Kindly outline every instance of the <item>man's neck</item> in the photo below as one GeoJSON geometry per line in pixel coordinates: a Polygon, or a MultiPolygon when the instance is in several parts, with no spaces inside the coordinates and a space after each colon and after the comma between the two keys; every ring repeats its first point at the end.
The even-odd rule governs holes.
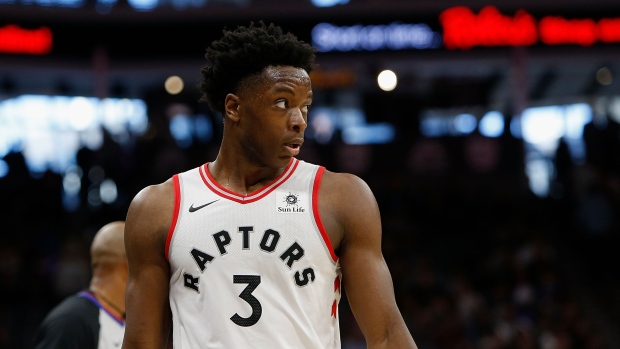
{"type": "Polygon", "coordinates": [[[239,157],[240,156],[230,157],[221,151],[215,160],[209,164],[208,169],[212,177],[223,187],[242,195],[247,195],[258,190],[278,177],[285,169],[285,167],[279,168],[259,167],[239,157]],[[229,159],[235,159],[235,161],[226,161],[229,159]]]}
{"type": "Polygon", "coordinates": [[[125,312],[125,286],[121,281],[116,278],[110,277],[100,277],[94,276],[90,284],[90,289],[94,294],[98,301],[104,305],[118,316],[124,318],[125,312]]]}

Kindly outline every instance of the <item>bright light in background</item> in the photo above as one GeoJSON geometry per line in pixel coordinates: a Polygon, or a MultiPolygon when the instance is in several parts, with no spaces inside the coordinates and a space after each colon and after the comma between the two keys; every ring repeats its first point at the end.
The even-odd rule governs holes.
{"type": "Polygon", "coordinates": [[[65,173],[63,177],[63,187],[62,200],[63,206],[67,212],[74,212],[79,208],[81,200],[79,195],[81,190],[81,183],[83,172],[81,168],[77,165],[73,165],[68,168],[65,173]]]}
{"type": "Polygon", "coordinates": [[[116,183],[112,180],[110,179],[106,179],[101,183],[100,188],[100,197],[103,202],[107,204],[110,204],[116,201],[118,195],[116,183]]]}
{"type": "Polygon", "coordinates": [[[12,140],[9,136],[10,130],[0,128],[0,158],[1,158],[5,156],[10,152],[12,143],[13,143],[12,140]]]}
{"type": "Polygon", "coordinates": [[[148,120],[145,101],[137,99],[103,99],[84,97],[29,95],[24,95],[0,101],[0,158],[12,151],[22,151],[29,169],[33,175],[39,174],[49,169],[57,173],[64,173],[70,166],[75,164],[77,151],[84,146],[92,150],[99,149],[103,142],[103,128],[107,129],[115,140],[119,139],[119,135],[142,134],[148,126],[148,120]]]}
{"type": "Polygon", "coordinates": [[[526,108],[522,114],[522,125],[523,139],[534,146],[537,150],[548,156],[553,156],[557,148],[559,140],[562,138],[567,142],[572,156],[575,161],[579,162],[584,160],[585,152],[585,145],[583,142],[583,130],[585,125],[592,121],[592,109],[590,105],[585,103],[578,103],[569,105],[526,108]]]}
{"type": "Polygon", "coordinates": [[[420,131],[423,136],[428,137],[457,136],[468,135],[475,131],[479,122],[476,116],[478,113],[472,110],[458,109],[429,109],[422,113],[420,117],[420,131]]]}
{"type": "Polygon", "coordinates": [[[158,6],[159,0],[128,0],[129,5],[133,8],[140,11],[148,11],[153,9],[158,6]]]}
{"type": "Polygon", "coordinates": [[[549,179],[551,175],[553,166],[548,159],[539,158],[537,159],[526,159],[526,173],[528,177],[530,190],[538,196],[543,197],[547,196],[549,193],[550,184],[549,179]]]}
{"type": "Polygon", "coordinates": [[[145,103],[139,100],[123,99],[102,99],[99,104],[99,113],[101,117],[100,123],[113,135],[120,135],[129,132],[139,134],[143,134],[148,127],[148,121],[145,103]]]}
{"type": "Polygon", "coordinates": [[[71,166],[66,172],[63,178],[63,188],[64,192],[68,195],[78,195],[81,189],[81,185],[82,171],[80,167],[76,166],[71,166]]]}
{"type": "Polygon", "coordinates": [[[88,128],[97,123],[96,108],[93,102],[83,97],[75,97],[71,98],[67,109],[67,115],[71,128],[77,131],[82,131],[88,128]]]}
{"type": "Polygon", "coordinates": [[[454,119],[454,127],[456,131],[462,134],[470,134],[476,129],[477,121],[476,117],[471,114],[467,113],[457,115],[454,119]]]}
{"type": "Polygon", "coordinates": [[[193,110],[190,106],[183,103],[172,103],[167,106],[166,114],[169,120],[169,130],[177,145],[182,148],[186,148],[191,147],[195,140],[201,143],[205,143],[211,140],[213,136],[213,129],[212,122],[208,115],[204,114],[193,114],[193,110]]]}
{"type": "Polygon", "coordinates": [[[182,91],[184,87],[184,83],[182,79],[178,76],[171,76],[166,79],[164,86],[166,90],[169,94],[174,95],[178,94],[182,91]]]}
{"type": "Polygon", "coordinates": [[[564,138],[567,143],[569,150],[574,161],[578,164],[582,164],[586,161],[585,147],[585,143],[583,139],[583,134],[584,126],[592,121],[593,113],[591,106],[585,103],[566,105],[564,109],[565,121],[565,133],[564,138]]]}
{"type": "Polygon", "coordinates": [[[80,142],[83,146],[93,151],[99,149],[103,144],[103,131],[100,129],[96,129],[92,129],[86,130],[79,134],[80,142]]]}
{"type": "Polygon", "coordinates": [[[510,128],[510,132],[513,137],[517,139],[522,139],[523,135],[522,134],[522,123],[521,116],[516,116],[511,119],[509,127],[510,128]]]}
{"type": "Polygon", "coordinates": [[[620,123],[620,97],[617,96],[613,98],[609,104],[609,117],[613,120],[619,123],[620,123]]]}
{"type": "Polygon", "coordinates": [[[179,147],[184,148],[191,146],[192,142],[192,138],[193,124],[192,120],[188,115],[182,114],[176,114],[170,121],[169,127],[171,134],[179,147]]]}
{"type": "Polygon", "coordinates": [[[610,85],[613,81],[613,76],[611,71],[608,67],[604,67],[599,69],[596,73],[596,79],[599,84],[604,85],[610,85]]]}
{"type": "Polygon", "coordinates": [[[581,139],[583,135],[583,129],[586,124],[592,121],[592,109],[589,104],[583,103],[579,103],[581,104],[576,104],[565,106],[564,110],[565,124],[565,137],[573,139],[581,139]]]}
{"type": "Polygon", "coordinates": [[[55,156],[56,152],[54,151],[55,145],[54,139],[51,134],[37,130],[32,130],[25,135],[24,147],[22,151],[26,164],[33,175],[42,174],[47,169],[50,162],[55,156]]]}
{"type": "Polygon", "coordinates": [[[395,22],[389,24],[369,25],[338,26],[328,23],[323,22],[318,24],[311,30],[312,44],[319,52],[342,51],[373,51],[380,50],[431,49],[440,47],[442,44],[442,37],[440,33],[435,32],[427,25],[422,23],[418,24],[411,24],[395,22]]]}
{"type": "Polygon", "coordinates": [[[366,124],[366,116],[363,110],[359,108],[343,107],[345,108],[334,108],[337,112],[337,119],[338,127],[343,130],[349,127],[361,126],[366,124]]]}
{"type": "Polygon", "coordinates": [[[534,145],[546,155],[550,155],[556,150],[558,141],[563,135],[565,131],[563,109],[557,106],[547,106],[543,107],[526,108],[522,114],[522,125],[523,139],[527,142],[534,145]]]}
{"type": "Polygon", "coordinates": [[[332,109],[318,108],[312,108],[312,113],[309,119],[309,126],[313,137],[317,143],[322,144],[326,144],[330,142],[335,131],[336,127],[335,117],[332,109]]]}
{"type": "Polygon", "coordinates": [[[575,104],[527,108],[523,111],[521,121],[521,129],[523,138],[526,143],[526,173],[529,179],[529,185],[532,192],[539,196],[544,197],[549,195],[551,181],[554,175],[554,165],[552,160],[555,156],[560,140],[566,142],[571,155],[571,159],[576,163],[583,163],[585,159],[585,145],[583,139],[583,127],[592,120],[592,109],[590,105],[585,103],[577,103],[575,104]]]}
{"type": "Polygon", "coordinates": [[[375,123],[373,124],[368,124],[360,126],[354,126],[343,129],[342,134],[342,139],[345,144],[383,144],[391,142],[394,138],[395,132],[393,125],[386,123],[375,123]]]}
{"type": "Polygon", "coordinates": [[[479,123],[479,130],[482,135],[488,137],[493,138],[501,136],[503,134],[504,126],[504,120],[503,116],[500,112],[496,111],[490,111],[485,114],[481,119],[479,123]]]}
{"type": "Polygon", "coordinates": [[[97,0],[96,3],[95,7],[96,11],[100,14],[108,14],[111,10],[111,9],[117,2],[117,0],[97,0]]]}
{"type": "Polygon", "coordinates": [[[350,0],[312,0],[312,4],[317,7],[331,7],[337,5],[343,4],[347,4],[350,0]]]}
{"type": "Polygon", "coordinates": [[[397,84],[397,77],[396,75],[393,71],[389,70],[385,70],[378,74],[377,80],[379,87],[384,91],[390,91],[394,90],[397,84]]]}
{"type": "MultiPolygon", "coordinates": [[[[530,190],[537,195],[543,197],[549,195],[551,184],[555,174],[554,159],[561,140],[567,144],[573,164],[583,164],[585,160],[585,143],[583,139],[583,132],[585,125],[593,121],[593,109],[589,103],[575,103],[566,105],[557,105],[527,108],[518,116],[513,117],[510,122],[510,133],[515,138],[524,140],[526,154],[525,159],[526,171],[529,181],[530,190]]],[[[476,117],[480,113],[473,111],[446,109],[430,109],[423,112],[420,118],[420,133],[425,137],[459,136],[470,133],[476,126],[476,117]]],[[[487,111],[477,123],[478,129],[481,135],[492,138],[501,136],[505,128],[505,120],[503,114],[497,111],[487,111]]],[[[616,97],[609,105],[609,114],[620,113],[620,97],[616,97]],[[614,101],[618,104],[614,112],[614,101]]]]}
{"type": "Polygon", "coordinates": [[[365,114],[361,108],[355,107],[318,107],[310,109],[309,118],[308,138],[312,138],[318,143],[325,144],[330,142],[336,130],[340,130],[343,142],[347,144],[383,144],[392,142],[395,137],[395,133],[394,126],[387,122],[381,123],[367,123],[365,114]]]}
{"type": "Polygon", "coordinates": [[[69,7],[73,8],[82,7],[84,4],[84,0],[47,0],[49,1],[45,1],[35,2],[38,4],[42,6],[52,6],[65,7],[69,7]]]}
{"type": "Polygon", "coordinates": [[[204,143],[209,141],[213,136],[213,127],[209,118],[204,114],[199,114],[194,116],[194,127],[195,137],[200,141],[204,143]]]}
{"type": "Polygon", "coordinates": [[[453,127],[453,118],[436,115],[433,115],[433,113],[427,113],[429,114],[421,117],[420,126],[420,130],[422,134],[427,137],[437,137],[446,135],[451,134],[451,130],[453,127]]]}
{"type": "Polygon", "coordinates": [[[4,161],[5,160],[0,159],[0,178],[4,177],[8,174],[9,168],[8,164],[4,161]]]}

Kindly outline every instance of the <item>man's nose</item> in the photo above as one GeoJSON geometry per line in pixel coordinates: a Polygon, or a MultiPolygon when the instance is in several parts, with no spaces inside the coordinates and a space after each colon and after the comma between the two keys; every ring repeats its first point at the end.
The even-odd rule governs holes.
{"type": "Polygon", "coordinates": [[[291,128],[292,129],[301,132],[305,131],[307,124],[304,114],[299,108],[295,108],[297,109],[294,109],[291,116],[289,120],[289,124],[291,128]]]}

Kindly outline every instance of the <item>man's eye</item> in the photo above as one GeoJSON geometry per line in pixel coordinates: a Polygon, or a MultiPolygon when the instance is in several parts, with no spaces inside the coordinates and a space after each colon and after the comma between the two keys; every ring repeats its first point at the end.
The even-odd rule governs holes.
{"type": "Polygon", "coordinates": [[[286,108],[286,101],[278,101],[276,104],[277,107],[284,109],[286,108]]]}
{"type": "Polygon", "coordinates": [[[310,107],[310,105],[306,105],[302,107],[302,112],[306,112],[307,113],[310,107]]]}

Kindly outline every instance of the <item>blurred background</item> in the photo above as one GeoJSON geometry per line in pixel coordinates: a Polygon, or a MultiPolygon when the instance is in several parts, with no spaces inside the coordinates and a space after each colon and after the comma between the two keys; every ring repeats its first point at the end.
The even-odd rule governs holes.
{"type": "MultiPolygon", "coordinates": [[[[124,218],[130,201],[140,189],[216,158],[222,131],[222,118],[199,101],[198,84],[206,46],[221,35],[221,29],[260,20],[276,23],[317,47],[319,68],[311,74],[315,95],[300,159],[324,165],[330,170],[354,173],[366,180],[376,195],[382,213],[384,253],[393,276],[398,304],[420,349],[576,349],[620,348],[620,282],[618,264],[620,220],[620,9],[614,0],[517,1],[421,0],[0,0],[0,348],[31,348],[34,331],[47,312],[63,298],[89,285],[89,247],[93,234],[106,223],[124,218]]],[[[365,343],[345,300],[340,307],[343,349],[365,348],[365,343]]]]}

